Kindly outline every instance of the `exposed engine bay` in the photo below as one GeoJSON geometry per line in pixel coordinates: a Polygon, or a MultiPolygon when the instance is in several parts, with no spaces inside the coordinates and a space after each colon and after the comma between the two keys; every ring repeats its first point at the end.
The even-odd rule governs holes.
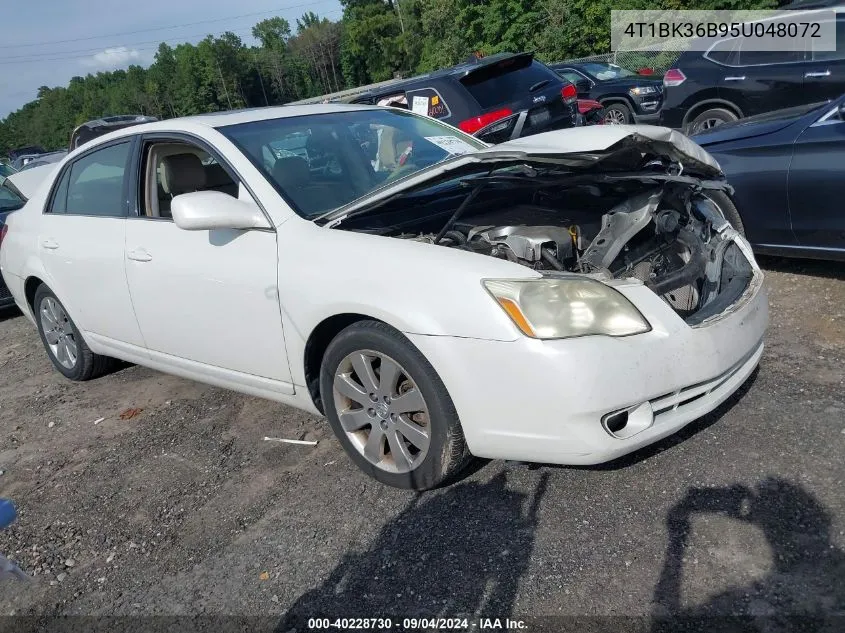
{"type": "Polygon", "coordinates": [[[552,181],[541,178],[504,179],[478,184],[475,178],[459,192],[450,192],[432,199],[421,192],[384,206],[375,224],[361,230],[453,248],[511,261],[548,274],[579,273],[605,279],[637,278],[660,296],[691,325],[724,311],[744,293],[753,278],[753,267],[733,238],[737,235],[714,200],[723,195],[724,184],[665,172],[661,174],[579,175],[552,181]],[[425,218],[407,211],[415,201],[436,213],[425,218]]]}

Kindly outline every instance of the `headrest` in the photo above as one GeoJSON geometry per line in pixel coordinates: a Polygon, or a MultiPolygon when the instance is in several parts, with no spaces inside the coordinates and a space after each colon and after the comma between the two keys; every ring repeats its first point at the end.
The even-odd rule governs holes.
{"type": "Polygon", "coordinates": [[[289,191],[309,184],[311,174],[309,164],[304,158],[296,156],[278,158],[273,167],[272,175],[277,184],[285,191],[289,191]]]}
{"type": "Polygon", "coordinates": [[[174,196],[202,189],[206,184],[205,170],[199,157],[191,153],[184,153],[164,157],[163,162],[162,185],[166,192],[174,196]]]}

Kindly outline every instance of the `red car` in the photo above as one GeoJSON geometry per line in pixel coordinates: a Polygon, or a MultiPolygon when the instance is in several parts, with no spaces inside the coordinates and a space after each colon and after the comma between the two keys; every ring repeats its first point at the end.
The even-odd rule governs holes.
{"type": "Polygon", "coordinates": [[[584,125],[605,124],[605,110],[601,103],[597,101],[589,99],[577,99],[578,111],[584,118],[584,125]]]}

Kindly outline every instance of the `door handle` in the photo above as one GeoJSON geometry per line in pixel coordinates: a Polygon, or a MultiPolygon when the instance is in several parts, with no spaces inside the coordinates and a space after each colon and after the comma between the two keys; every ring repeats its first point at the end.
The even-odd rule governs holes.
{"type": "Polygon", "coordinates": [[[43,248],[51,250],[59,249],[59,244],[51,238],[47,239],[43,240],[41,244],[43,248]]]}
{"type": "Polygon", "coordinates": [[[744,81],[746,78],[746,76],[726,76],[725,78],[724,76],[724,81],[744,81]]]}
{"type": "Polygon", "coordinates": [[[148,252],[142,248],[137,249],[133,250],[127,252],[127,258],[134,261],[144,262],[148,262],[152,260],[152,256],[148,252]]]}
{"type": "Polygon", "coordinates": [[[831,74],[830,70],[826,70],[822,72],[808,72],[804,74],[804,78],[814,78],[829,77],[831,74]]]}

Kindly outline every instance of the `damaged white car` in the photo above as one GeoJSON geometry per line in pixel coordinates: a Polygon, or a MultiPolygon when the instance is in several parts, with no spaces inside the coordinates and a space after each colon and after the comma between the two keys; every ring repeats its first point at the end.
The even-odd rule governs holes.
{"type": "Polygon", "coordinates": [[[718,164],[685,136],[658,127],[600,126],[546,133],[491,147],[433,119],[390,108],[323,105],[250,110],[144,124],[109,134],[72,153],[9,223],[0,251],[0,268],[18,305],[32,319],[57,370],[72,380],[88,380],[108,370],[112,357],[325,414],[344,449],[363,470],[386,484],[424,490],[448,481],[474,456],[564,464],[593,464],[611,460],[665,437],[718,406],[744,383],[760,360],[769,311],[761,274],[748,245],[730,225],[739,219],[718,164]]]}

